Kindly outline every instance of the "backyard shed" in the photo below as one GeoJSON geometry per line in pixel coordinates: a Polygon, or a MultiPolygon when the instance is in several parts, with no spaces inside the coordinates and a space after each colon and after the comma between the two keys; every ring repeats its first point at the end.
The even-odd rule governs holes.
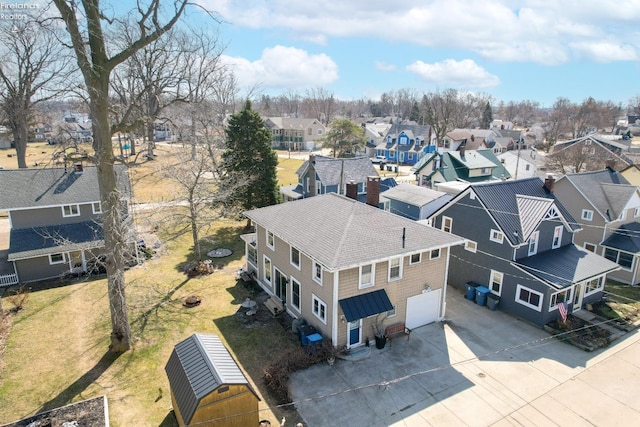
{"type": "Polygon", "coordinates": [[[165,368],[169,380],[173,407],[179,425],[218,426],[240,427],[257,425],[259,421],[258,404],[259,398],[227,349],[216,334],[195,334],[176,345],[165,368]]]}

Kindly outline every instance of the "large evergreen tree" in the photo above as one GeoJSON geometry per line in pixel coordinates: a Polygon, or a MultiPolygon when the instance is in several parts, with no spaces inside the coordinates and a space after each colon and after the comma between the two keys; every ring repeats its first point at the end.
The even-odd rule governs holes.
{"type": "Polygon", "coordinates": [[[489,129],[492,121],[493,121],[493,117],[492,108],[489,101],[486,104],[482,115],[481,126],[482,129],[489,129]]]}
{"type": "Polygon", "coordinates": [[[227,175],[228,184],[241,182],[244,184],[237,189],[229,200],[231,206],[245,210],[277,204],[279,200],[276,169],[278,161],[277,155],[271,146],[272,135],[262,119],[257,112],[252,110],[251,102],[247,100],[242,110],[230,117],[226,131],[226,151],[222,154],[227,175]]]}

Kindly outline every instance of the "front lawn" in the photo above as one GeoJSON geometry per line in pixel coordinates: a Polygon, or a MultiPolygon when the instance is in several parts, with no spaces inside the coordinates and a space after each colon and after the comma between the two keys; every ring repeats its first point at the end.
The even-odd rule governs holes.
{"type": "Polygon", "coordinates": [[[624,285],[608,279],[605,286],[605,297],[602,302],[593,304],[593,312],[601,317],[623,323],[630,324],[640,319],[640,286],[634,286],[624,285]]]}

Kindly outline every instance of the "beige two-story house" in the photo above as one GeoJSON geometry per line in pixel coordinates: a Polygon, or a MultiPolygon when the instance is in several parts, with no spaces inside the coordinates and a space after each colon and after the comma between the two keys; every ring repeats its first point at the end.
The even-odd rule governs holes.
{"type": "Polygon", "coordinates": [[[289,314],[295,318],[303,318],[335,346],[351,348],[363,345],[374,338],[373,322],[384,318],[384,326],[404,321],[407,327],[414,328],[444,318],[450,246],[464,244],[464,239],[337,194],[332,193],[309,198],[293,203],[286,203],[244,212],[255,224],[255,233],[242,236],[246,243],[246,268],[254,273],[260,286],[268,293],[280,298],[289,314]]]}

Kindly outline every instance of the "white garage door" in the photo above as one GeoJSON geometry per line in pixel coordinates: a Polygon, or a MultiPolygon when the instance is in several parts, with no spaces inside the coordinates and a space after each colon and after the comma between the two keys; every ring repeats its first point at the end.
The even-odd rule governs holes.
{"type": "Polygon", "coordinates": [[[411,329],[431,323],[438,320],[441,295],[442,289],[433,290],[433,291],[407,298],[407,307],[406,324],[407,328],[411,329]]]}

